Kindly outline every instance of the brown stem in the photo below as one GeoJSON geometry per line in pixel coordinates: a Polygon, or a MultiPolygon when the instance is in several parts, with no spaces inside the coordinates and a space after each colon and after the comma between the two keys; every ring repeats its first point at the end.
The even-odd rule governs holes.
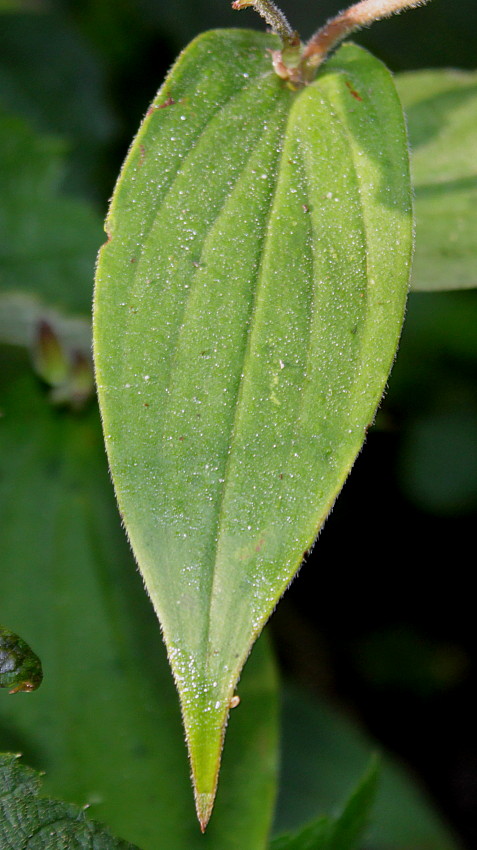
{"type": "Polygon", "coordinates": [[[296,36],[282,11],[270,0],[234,0],[231,7],[237,10],[249,7],[253,7],[265,20],[275,33],[279,35],[285,45],[292,43],[296,40],[296,36]]]}
{"type": "Polygon", "coordinates": [[[413,8],[428,2],[428,0],[361,0],[326,23],[323,27],[318,30],[305,47],[302,58],[302,67],[306,70],[305,77],[310,75],[322,62],[329,52],[350,33],[365,26],[408,8],[413,8]]]}

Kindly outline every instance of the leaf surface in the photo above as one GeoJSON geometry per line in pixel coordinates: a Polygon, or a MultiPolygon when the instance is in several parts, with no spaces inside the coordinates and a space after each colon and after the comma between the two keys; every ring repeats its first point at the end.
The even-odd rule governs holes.
{"type": "Polygon", "coordinates": [[[206,824],[213,803],[225,726],[236,682],[251,646],[315,538],[361,446],[385,384],[398,342],[408,282],[411,247],[411,212],[406,140],[401,109],[388,71],[364,51],[351,44],[342,47],[310,87],[292,93],[272,72],[268,50],[278,45],[274,37],[236,30],[203,34],[185,50],[150,108],[119,178],[107,223],[108,240],[99,259],[95,305],[95,357],[106,444],[120,507],[145,583],[160,619],[182,705],[200,822],[206,824]]]}
{"type": "Polygon", "coordinates": [[[0,625],[0,687],[11,687],[10,693],[35,690],[41,684],[42,674],[41,661],[29,646],[22,638],[5,627],[0,625]]]}
{"type": "Polygon", "coordinates": [[[20,764],[17,756],[3,753],[0,757],[0,845],[9,850],[63,850],[67,847],[71,850],[138,850],[134,845],[114,838],[106,827],[88,820],[84,811],[77,806],[39,796],[40,786],[40,777],[33,771],[20,764]]]}
{"type": "Polygon", "coordinates": [[[399,74],[396,78],[397,87],[407,116],[412,156],[411,160],[413,184],[415,189],[416,247],[413,264],[412,285],[413,290],[429,291],[470,288],[477,285],[477,87],[477,73],[451,70],[435,70],[399,74]]]}

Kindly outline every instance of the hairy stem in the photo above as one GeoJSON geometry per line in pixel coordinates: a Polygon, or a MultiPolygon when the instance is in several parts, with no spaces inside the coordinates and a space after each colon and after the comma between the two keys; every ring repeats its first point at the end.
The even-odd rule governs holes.
{"type": "Polygon", "coordinates": [[[315,70],[331,50],[348,35],[356,30],[406,9],[416,7],[429,1],[427,0],[362,0],[328,21],[322,28],[318,30],[305,47],[302,58],[302,66],[309,71],[315,70]]]}
{"type": "Polygon", "coordinates": [[[237,10],[249,7],[253,7],[265,20],[275,33],[279,35],[285,45],[296,42],[296,34],[291,27],[282,11],[270,0],[234,0],[232,7],[237,10]]]}

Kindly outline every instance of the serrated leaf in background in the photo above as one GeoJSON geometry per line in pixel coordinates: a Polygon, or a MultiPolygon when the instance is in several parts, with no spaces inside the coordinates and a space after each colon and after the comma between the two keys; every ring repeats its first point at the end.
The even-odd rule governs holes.
{"type": "Polygon", "coordinates": [[[17,756],[9,754],[0,754],[0,846],[9,850],[23,850],[27,847],[31,850],[62,850],[66,848],[78,850],[140,850],[131,844],[113,837],[106,827],[87,819],[85,812],[78,807],[61,801],[39,796],[41,785],[40,777],[20,763],[17,756]]]}

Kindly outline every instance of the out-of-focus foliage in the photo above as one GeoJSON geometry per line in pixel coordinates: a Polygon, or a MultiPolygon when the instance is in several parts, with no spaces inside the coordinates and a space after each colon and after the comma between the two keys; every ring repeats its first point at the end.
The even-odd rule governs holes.
{"type": "Polygon", "coordinates": [[[336,818],[327,816],[320,817],[315,821],[293,835],[288,834],[275,839],[270,846],[270,850],[354,850],[365,838],[371,818],[372,807],[375,800],[378,776],[377,764],[372,764],[352,794],[341,812],[336,818]]]}
{"type": "MultiPolygon", "coordinates": [[[[276,832],[295,830],[303,823],[334,809],[337,800],[344,800],[366,766],[376,744],[360,728],[345,717],[340,709],[329,705],[316,697],[311,698],[294,688],[284,688],[283,714],[282,775],[275,827],[276,832]]],[[[369,850],[458,850],[459,846],[430,804],[423,791],[398,762],[384,755],[380,763],[378,787],[371,815],[366,845],[369,850]]]]}
{"type": "MultiPolygon", "coordinates": [[[[5,112],[28,120],[39,130],[52,134],[62,140],[61,147],[69,152],[66,180],[68,191],[91,195],[102,203],[101,172],[105,167],[107,146],[119,129],[107,90],[107,71],[99,52],[82,36],[78,28],[62,9],[62,2],[55,4],[49,0],[33,0],[34,10],[30,13],[26,2],[22,14],[2,16],[0,32],[0,106],[5,112]]],[[[53,145],[51,141],[43,140],[43,144],[53,145]]]]}
{"type": "Polygon", "coordinates": [[[406,112],[412,156],[412,174],[415,191],[416,247],[413,265],[412,284],[414,289],[428,291],[472,288],[477,286],[476,240],[477,224],[477,163],[475,153],[477,146],[477,74],[452,71],[429,71],[397,75],[398,89],[406,112]]]}
{"type": "Polygon", "coordinates": [[[96,251],[101,243],[102,235],[99,216],[83,202],[58,192],[65,146],[62,141],[37,134],[25,120],[0,110],[0,170],[2,189],[0,200],[1,227],[0,232],[0,293],[28,293],[42,299],[51,307],[61,306],[87,315],[90,311],[91,285],[96,251]]]}

